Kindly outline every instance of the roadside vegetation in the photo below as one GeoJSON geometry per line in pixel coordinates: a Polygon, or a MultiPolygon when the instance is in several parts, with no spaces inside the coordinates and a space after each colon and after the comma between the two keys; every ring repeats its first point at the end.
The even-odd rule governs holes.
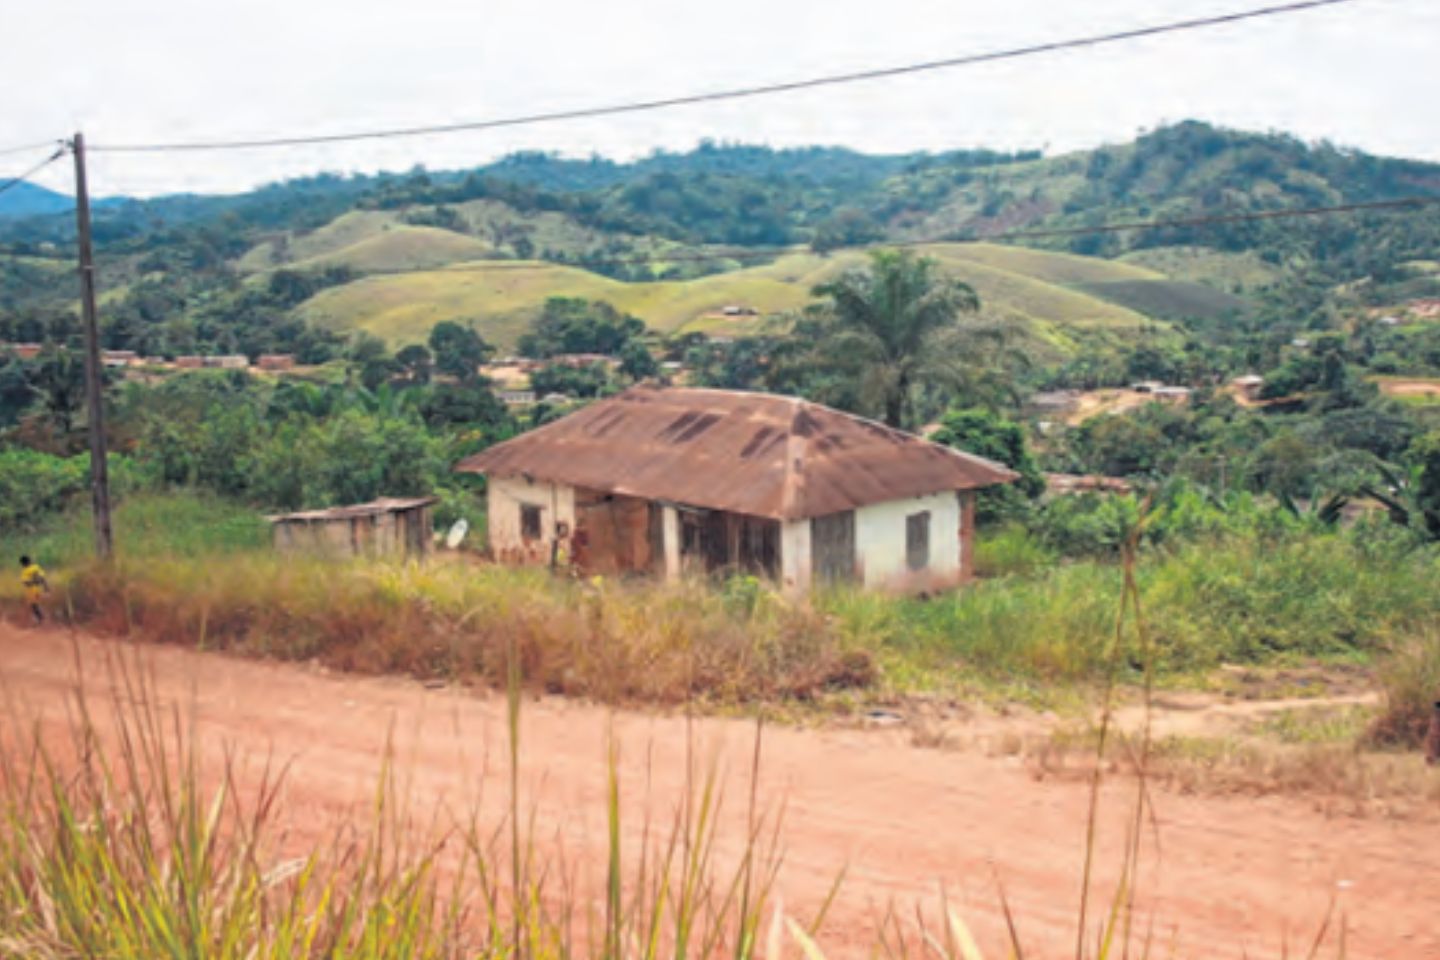
{"type": "MultiPolygon", "coordinates": [[[[11,554],[26,550],[46,559],[53,573],[55,613],[89,628],[157,641],[280,659],[310,660],[361,673],[398,672],[424,679],[504,685],[506,648],[518,643],[526,686],[618,704],[680,704],[847,713],[908,696],[1018,698],[1042,705],[1095,688],[1110,674],[1116,606],[1123,586],[1117,548],[1099,540],[1091,556],[1066,560],[1050,542],[1076,533],[1005,527],[980,543],[988,577],[966,590],[922,600],[839,590],[801,606],[783,602],[762,582],[746,577],[668,587],[648,581],[581,580],[475,562],[464,555],[442,555],[431,563],[337,562],[273,555],[265,525],[249,510],[205,495],[132,496],[115,514],[121,554],[113,568],[91,564],[88,515],[71,511],[37,532],[0,540],[11,554]]],[[[1326,663],[1374,668],[1387,689],[1386,707],[1368,737],[1388,745],[1415,746],[1424,733],[1436,663],[1433,623],[1440,619],[1440,553],[1401,539],[1383,517],[1341,532],[1274,506],[1221,509],[1196,492],[1180,488],[1149,512],[1136,577],[1151,639],[1153,676],[1161,686],[1198,687],[1220,666],[1292,667],[1326,663]]],[[[1136,688],[1144,680],[1140,648],[1122,648],[1117,679],[1136,688]]],[[[1097,511],[1118,509],[1141,510],[1133,500],[1097,500],[1097,511]]],[[[5,580],[0,593],[18,603],[18,584],[5,580]]],[[[1066,520],[1085,530],[1100,522],[1089,515],[1066,520]]]]}

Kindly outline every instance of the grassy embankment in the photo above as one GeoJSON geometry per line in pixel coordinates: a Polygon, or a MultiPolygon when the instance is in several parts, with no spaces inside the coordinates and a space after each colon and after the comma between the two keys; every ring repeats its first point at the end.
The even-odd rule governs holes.
{"type": "MultiPolygon", "coordinates": [[[[53,570],[57,611],[97,630],[140,634],[148,639],[285,659],[318,659],[342,670],[503,683],[504,649],[518,643],[527,685],[613,703],[801,704],[819,701],[834,711],[917,693],[1048,701],[1059,691],[1089,689],[1106,674],[1122,575],[1115,563],[1060,561],[1022,532],[996,533],[980,544],[978,565],[990,578],[954,594],[923,600],[841,591],[801,607],[782,602],[756,581],[741,578],[715,588],[693,583],[669,589],[649,582],[569,581],[536,572],[447,559],[428,564],[331,563],[272,555],[265,526],[252,512],[204,498],[140,496],[117,511],[118,564],[108,571],[88,563],[89,531],[84,514],[71,513],[38,535],[0,540],[9,553],[31,552],[53,570]]],[[[1440,678],[1440,595],[1434,589],[1440,561],[1433,552],[1368,549],[1342,534],[1297,533],[1209,539],[1143,553],[1138,579],[1161,685],[1193,685],[1221,664],[1292,666],[1315,661],[1379,666],[1391,700],[1378,728],[1385,738],[1413,744],[1428,715],[1427,685],[1440,678]]],[[[1139,680],[1139,650],[1126,649],[1122,679],[1139,680]]],[[[0,580],[0,597],[18,601],[19,582],[0,580]]]]}

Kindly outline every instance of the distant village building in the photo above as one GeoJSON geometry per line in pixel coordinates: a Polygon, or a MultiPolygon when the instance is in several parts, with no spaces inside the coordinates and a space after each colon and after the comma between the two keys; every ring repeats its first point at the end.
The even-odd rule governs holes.
{"type": "Polygon", "coordinates": [[[1076,390],[1041,391],[1030,397],[1025,406],[1029,415],[1061,415],[1070,413],[1078,407],[1081,394],[1076,390]]]}
{"type": "Polygon", "coordinates": [[[722,314],[726,316],[754,316],[758,314],[757,310],[751,307],[743,305],[727,305],[722,308],[722,314]]]}
{"type": "Polygon", "coordinates": [[[103,366],[110,368],[122,368],[136,365],[142,361],[137,352],[128,350],[104,350],[101,357],[103,366]]]}
{"type": "Polygon", "coordinates": [[[370,503],[270,516],[273,546],[277,551],[315,554],[333,557],[392,556],[423,557],[429,550],[433,536],[432,509],[436,497],[407,498],[382,498],[370,503]]]}
{"type": "Polygon", "coordinates": [[[674,579],[687,570],[710,573],[745,572],[772,578],[792,596],[820,585],[851,582],[873,588],[918,591],[954,586],[973,575],[975,491],[1018,478],[1000,464],[923,440],[913,435],[795,398],[756,393],[664,387],[643,384],[461,461],[456,470],[487,475],[489,544],[496,560],[518,564],[569,563],[582,572],[600,574],[651,573],[674,579]]]}
{"type": "Polygon", "coordinates": [[[534,404],[536,400],[536,395],[534,391],[526,390],[500,390],[496,395],[502,402],[509,406],[518,406],[534,404]]]}
{"type": "Polygon", "coordinates": [[[11,343],[5,345],[5,349],[15,354],[19,359],[26,360],[31,360],[38,356],[43,348],[43,344],[31,343],[11,343]]]}
{"type": "Polygon", "coordinates": [[[1151,390],[1151,394],[1157,401],[1175,404],[1183,404],[1188,402],[1193,392],[1191,388],[1176,386],[1161,385],[1151,390]]]}
{"type": "Polygon", "coordinates": [[[290,354],[270,354],[258,356],[257,365],[260,370],[275,372],[293,370],[296,364],[295,357],[290,354]]]}
{"type": "Polygon", "coordinates": [[[175,361],[175,368],[186,370],[201,369],[205,368],[205,358],[200,356],[187,356],[178,356],[175,361]]]}
{"type": "Polygon", "coordinates": [[[244,355],[218,355],[204,358],[204,366],[208,368],[227,369],[246,369],[250,366],[248,358],[244,355]]]}
{"type": "Polygon", "coordinates": [[[1230,385],[1244,399],[1252,401],[1258,400],[1264,385],[1264,376],[1249,374],[1233,378],[1230,385]]]}
{"type": "Polygon", "coordinates": [[[1131,492],[1132,488],[1131,484],[1123,478],[1095,475],[1081,475],[1054,473],[1046,473],[1045,478],[1047,495],[1060,496],[1091,492],[1114,494],[1123,494],[1131,492]]]}
{"type": "Polygon", "coordinates": [[[541,365],[549,364],[575,368],[582,368],[602,364],[608,367],[617,367],[620,363],[619,359],[606,354],[592,353],[578,353],[576,354],[561,354],[553,356],[542,362],[541,365]]]}

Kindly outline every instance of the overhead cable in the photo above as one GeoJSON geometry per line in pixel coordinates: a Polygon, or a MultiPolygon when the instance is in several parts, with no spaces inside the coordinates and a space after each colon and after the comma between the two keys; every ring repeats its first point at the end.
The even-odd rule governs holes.
{"type": "Polygon", "coordinates": [[[66,148],[62,145],[50,156],[17,176],[4,181],[0,181],[0,195],[24,182],[39,171],[64,155],[66,148]]]}
{"type": "Polygon", "coordinates": [[[715,91],[475,121],[327,134],[284,136],[243,139],[179,142],[91,144],[88,149],[93,152],[153,153],[274,148],[489,130],[618,115],[801,91],[1015,59],[1073,49],[1086,48],[1199,29],[1211,28],[1357,2],[1361,0],[1297,0],[1290,2],[1223,14],[1002,50],[831,75],[715,91]]]}

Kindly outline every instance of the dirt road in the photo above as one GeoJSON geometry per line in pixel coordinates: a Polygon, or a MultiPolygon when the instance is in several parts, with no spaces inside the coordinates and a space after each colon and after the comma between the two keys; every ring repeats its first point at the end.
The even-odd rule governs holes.
{"type": "MultiPolygon", "coordinates": [[[[912,916],[916,903],[934,907],[941,887],[994,956],[1003,956],[996,877],[1002,878],[1029,957],[1072,956],[1087,799],[1085,784],[1038,782],[1015,761],[911,748],[902,731],[807,731],[766,728],[759,794],[762,807],[785,805],[784,861],[778,886],[788,912],[804,918],[822,901],[841,868],[849,870],[822,939],[832,956],[861,956],[887,903],[912,916]]],[[[1306,954],[1333,897],[1349,923],[1347,957],[1392,960],[1440,959],[1440,826],[1324,818],[1301,800],[1186,797],[1162,793],[1158,795],[1159,847],[1147,842],[1147,904],[1155,913],[1164,956],[1259,958],[1306,954]]],[[[486,817],[500,817],[507,769],[504,701],[459,691],[428,691],[409,681],[327,676],[301,666],[249,662],[173,649],[140,647],[162,697],[194,711],[204,750],[292,758],[286,810],[316,823],[338,818],[371,795],[387,735],[393,735],[401,778],[417,800],[478,807],[486,817]]],[[[602,848],[607,730],[614,729],[627,801],[627,838],[633,843],[641,827],[638,805],[670,810],[685,786],[686,721],[547,700],[527,703],[523,719],[522,807],[535,810],[538,837],[597,858],[602,848]]],[[[75,685],[72,640],[64,634],[0,628],[0,682],[21,707],[58,720],[75,685]]],[[[719,758],[729,799],[719,850],[732,857],[741,840],[754,726],[740,721],[706,720],[693,725],[699,755],[719,758]]],[[[1100,830],[1100,889],[1109,890],[1124,840],[1127,787],[1118,781],[1108,793],[1100,830]]],[[[111,685],[102,665],[123,643],[77,637],[89,687],[100,693],[111,685]]]]}

